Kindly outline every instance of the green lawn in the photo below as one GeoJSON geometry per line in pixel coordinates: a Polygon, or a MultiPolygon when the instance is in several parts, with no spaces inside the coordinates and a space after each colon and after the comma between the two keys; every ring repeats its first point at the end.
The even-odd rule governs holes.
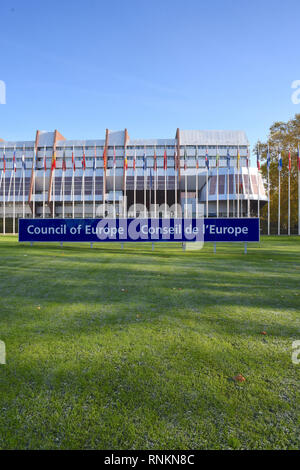
{"type": "Polygon", "coordinates": [[[300,237],[263,238],[261,243],[249,246],[247,256],[240,244],[219,245],[214,256],[212,244],[199,251],[183,251],[178,244],[157,244],[153,253],[149,244],[127,244],[122,251],[120,244],[78,245],[39,244],[32,246],[18,243],[14,236],[0,237],[0,339],[6,342],[7,365],[0,365],[0,449],[300,449],[300,366],[291,362],[292,342],[300,339],[300,237]],[[241,384],[231,378],[241,373],[247,380],[241,384]]]}

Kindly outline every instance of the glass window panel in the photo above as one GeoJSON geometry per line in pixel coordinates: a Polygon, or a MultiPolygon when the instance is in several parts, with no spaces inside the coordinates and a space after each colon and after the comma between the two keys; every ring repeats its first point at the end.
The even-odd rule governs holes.
{"type": "Polygon", "coordinates": [[[253,194],[258,194],[257,180],[256,175],[251,175],[251,181],[253,190],[253,194]]]}
{"type": "Polygon", "coordinates": [[[219,175],[219,194],[224,194],[225,192],[225,175],[219,175]]]}
{"type": "Polygon", "coordinates": [[[212,176],[210,180],[209,194],[212,195],[214,195],[216,192],[216,184],[217,178],[216,176],[212,176]]]}

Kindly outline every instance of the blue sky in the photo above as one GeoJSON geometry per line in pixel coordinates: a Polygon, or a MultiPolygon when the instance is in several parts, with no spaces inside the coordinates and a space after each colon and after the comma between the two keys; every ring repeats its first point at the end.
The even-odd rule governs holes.
{"type": "Polygon", "coordinates": [[[252,145],[259,139],[264,139],[272,122],[276,120],[287,120],[300,110],[300,106],[291,102],[291,81],[300,79],[299,0],[212,0],[203,2],[199,0],[130,0],[38,1],[1,0],[0,9],[1,26],[0,31],[1,58],[0,79],[5,81],[7,89],[6,105],[0,105],[0,137],[9,140],[32,139],[37,128],[44,130],[58,129],[67,138],[104,138],[105,128],[122,129],[127,127],[132,138],[154,137],[173,138],[177,127],[184,129],[242,129],[246,131],[252,145]]]}

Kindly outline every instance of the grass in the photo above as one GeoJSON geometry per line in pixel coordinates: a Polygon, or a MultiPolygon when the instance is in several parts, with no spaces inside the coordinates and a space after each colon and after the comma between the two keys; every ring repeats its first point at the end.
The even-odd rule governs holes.
{"type": "Polygon", "coordinates": [[[300,339],[300,238],[263,238],[261,243],[250,245],[246,256],[240,244],[218,245],[216,256],[210,244],[200,251],[183,252],[178,244],[157,244],[153,253],[149,244],[127,244],[122,251],[119,244],[79,245],[19,244],[14,236],[0,237],[0,339],[6,342],[7,365],[0,365],[0,449],[300,449],[300,399],[299,388],[300,366],[291,362],[292,342],[300,339]],[[241,373],[247,380],[241,384],[231,378],[241,373]]]}

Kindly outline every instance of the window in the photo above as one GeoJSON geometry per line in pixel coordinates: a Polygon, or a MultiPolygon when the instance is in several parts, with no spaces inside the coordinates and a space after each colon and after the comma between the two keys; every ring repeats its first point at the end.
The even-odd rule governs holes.
{"type": "Polygon", "coordinates": [[[234,175],[230,174],[232,175],[229,175],[229,193],[232,194],[233,194],[234,184],[234,175]]]}
{"type": "Polygon", "coordinates": [[[258,178],[259,184],[259,192],[260,196],[265,196],[266,194],[265,195],[265,190],[261,176],[259,174],[258,178]]]}
{"type": "Polygon", "coordinates": [[[225,175],[219,175],[219,194],[221,195],[225,193],[225,175]]]}
{"type": "Polygon", "coordinates": [[[251,187],[249,184],[249,176],[247,175],[243,175],[244,184],[245,194],[252,194],[251,187]]]}
{"type": "Polygon", "coordinates": [[[251,175],[251,181],[253,190],[253,194],[258,194],[257,180],[256,175],[251,175]]]}
{"type": "Polygon", "coordinates": [[[214,195],[216,191],[216,186],[217,178],[215,175],[211,177],[210,182],[209,194],[212,195],[214,195]]]}
{"type": "Polygon", "coordinates": [[[242,175],[236,175],[235,177],[236,193],[243,194],[243,182],[242,175]]]}

